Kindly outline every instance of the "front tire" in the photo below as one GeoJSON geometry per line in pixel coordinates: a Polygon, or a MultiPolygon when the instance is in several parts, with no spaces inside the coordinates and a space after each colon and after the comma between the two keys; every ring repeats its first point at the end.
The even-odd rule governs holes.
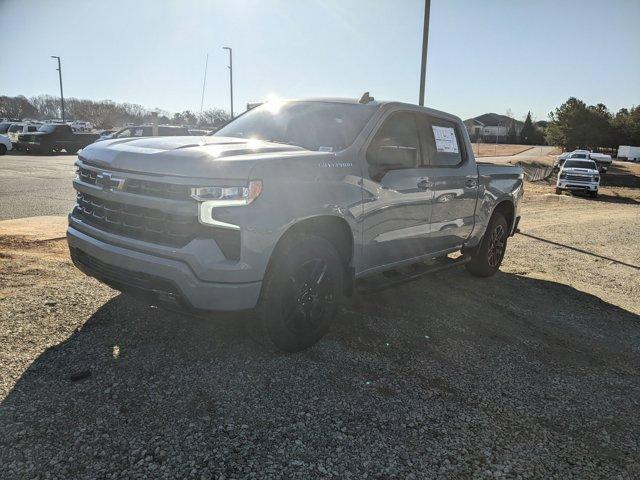
{"type": "Polygon", "coordinates": [[[479,277],[488,277],[493,275],[498,271],[504,256],[506,250],[508,235],[508,224],[503,214],[495,212],[492,217],[478,249],[472,256],[472,260],[465,265],[466,269],[473,275],[479,277]]]}
{"type": "Polygon", "coordinates": [[[3,144],[0,144],[0,156],[3,155],[5,155],[7,151],[7,147],[3,144]]]}
{"type": "Polygon", "coordinates": [[[555,189],[555,193],[558,195],[562,194],[562,189],[561,189],[557,187],[555,189]]]}
{"type": "Polygon", "coordinates": [[[327,333],[336,314],[343,292],[344,270],[340,255],[328,240],[312,235],[296,234],[284,241],[272,261],[272,265],[265,278],[258,314],[270,338],[277,348],[286,352],[296,352],[307,348],[314,344],[327,333]]]}

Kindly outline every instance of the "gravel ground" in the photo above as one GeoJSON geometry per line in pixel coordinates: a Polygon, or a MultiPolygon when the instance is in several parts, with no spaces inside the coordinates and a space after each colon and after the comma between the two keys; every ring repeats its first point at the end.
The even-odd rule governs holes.
{"type": "Polygon", "coordinates": [[[463,269],[449,271],[375,295],[354,299],[344,307],[331,334],[309,351],[294,355],[277,354],[260,334],[248,313],[197,319],[146,306],[81,275],[69,262],[63,241],[26,242],[6,237],[0,240],[0,456],[1,478],[381,478],[492,478],[623,479],[640,478],[640,234],[640,206],[635,202],[594,201],[577,197],[548,195],[549,185],[529,186],[521,230],[544,240],[518,235],[511,240],[501,274],[486,280],[469,277],[463,269]],[[594,253],[585,255],[557,245],[565,244],[594,253]]]}

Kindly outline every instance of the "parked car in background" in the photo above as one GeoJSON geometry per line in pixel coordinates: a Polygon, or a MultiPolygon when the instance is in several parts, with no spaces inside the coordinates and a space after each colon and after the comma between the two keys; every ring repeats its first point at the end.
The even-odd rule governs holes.
{"type": "Polygon", "coordinates": [[[105,139],[117,131],[113,129],[105,129],[107,130],[102,130],[97,133],[100,135],[100,139],[105,139]]]}
{"type": "Polygon", "coordinates": [[[201,136],[208,135],[212,133],[212,131],[211,130],[195,129],[190,129],[188,130],[190,135],[201,136]]]}
{"type": "Polygon", "coordinates": [[[89,132],[91,131],[93,127],[91,123],[90,122],[82,121],[75,121],[69,124],[73,131],[76,132],[89,132]]]}
{"type": "Polygon", "coordinates": [[[14,123],[8,128],[7,135],[12,143],[14,149],[20,151],[22,147],[19,141],[19,135],[23,133],[27,133],[36,132],[42,124],[31,123],[29,122],[22,122],[18,123],[14,123]]]}
{"type": "Polygon", "coordinates": [[[34,153],[52,153],[64,150],[68,153],[75,154],[79,150],[94,142],[99,138],[99,134],[85,133],[75,133],[68,124],[44,124],[35,132],[23,134],[19,134],[18,141],[25,150],[34,153]]]}
{"type": "Polygon", "coordinates": [[[396,102],[377,102],[364,94],[362,99],[297,100],[259,106],[234,119],[214,135],[192,139],[133,138],[95,143],[84,149],[77,163],[77,204],[69,217],[67,236],[72,260],[82,271],[119,290],[138,294],[155,304],[198,311],[251,309],[255,307],[271,339],[281,350],[296,351],[312,345],[327,332],[343,297],[357,290],[369,292],[450,267],[465,265],[471,274],[484,278],[495,274],[501,264],[509,238],[517,230],[524,172],[517,166],[476,163],[465,125],[458,117],[427,108],[396,102]]]}
{"type": "MultiPolygon", "coordinates": [[[[566,159],[560,169],[556,186],[556,194],[560,194],[564,190],[587,192],[593,198],[597,197],[600,180],[600,175],[596,163],[591,159],[579,157],[571,157],[566,159]]],[[[576,154],[580,156],[585,154],[576,154]]]]}
{"type": "Polygon", "coordinates": [[[12,150],[12,144],[8,137],[5,135],[0,135],[0,155],[4,155],[7,151],[12,150]]]}
{"type": "MultiPolygon", "coordinates": [[[[110,135],[99,138],[99,141],[111,139],[124,138],[147,137],[153,136],[153,125],[142,125],[140,126],[128,126],[110,135]]],[[[158,136],[187,136],[191,135],[189,131],[186,127],[166,125],[160,125],[158,128],[158,136]]]]}
{"type": "Polygon", "coordinates": [[[556,157],[554,161],[554,170],[559,170],[559,169],[562,165],[566,159],[572,152],[563,152],[563,153],[557,156],[556,157]]]}
{"type": "Polygon", "coordinates": [[[619,146],[618,151],[617,157],[620,159],[632,161],[636,162],[640,161],[640,147],[632,146],[619,146]]]}
{"type": "Polygon", "coordinates": [[[595,162],[598,167],[599,172],[602,174],[606,173],[611,167],[612,163],[612,159],[611,155],[593,152],[589,152],[589,158],[595,162]]]}
{"type": "Polygon", "coordinates": [[[0,123],[0,135],[6,135],[11,125],[16,122],[8,121],[4,121],[0,123]]]}

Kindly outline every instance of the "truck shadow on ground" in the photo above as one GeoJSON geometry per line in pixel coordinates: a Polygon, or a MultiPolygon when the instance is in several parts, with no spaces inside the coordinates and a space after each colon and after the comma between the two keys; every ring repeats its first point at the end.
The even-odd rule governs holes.
{"type": "MultiPolygon", "coordinates": [[[[640,417],[636,401],[640,394],[637,370],[640,316],[563,284],[503,273],[489,280],[475,280],[462,271],[451,271],[388,291],[351,300],[342,311],[331,334],[310,350],[294,355],[277,354],[257,332],[246,314],[199,319],[152,308],[120,294],[102,306],[66,341],[48,348],[30,365],[0,406],[0,463],[32,461],[42,473],[52,469],[65,475],[99,476],[100,471],[146,471],[150,464],[167,466],[193,459],[200,469],[240,477],[247,458],[252,458],[254,471],[260,472],[270,457],[281,459],[283,477],[288,475],[290,459],[303,457],[308,464],[330,457],[341,462],[335,446],[366,442],[370,456],[383,463],[408,457],[427,477],[451,459],[450,473],[469,477],[476,467],[463,459],[482,455],[488,444],[469,435],[470,431],[491,429],[489,439],[499,438],[509,461],[531,469],[543,443],[547,460],[572,469],[566,458],[579,465],[582,458],[596,458],[609,473],[627,469],[631,445],[637,445],[640,417]]],[[[363,466],[347,462],[342,468],[359,470],[363,466]]]]}

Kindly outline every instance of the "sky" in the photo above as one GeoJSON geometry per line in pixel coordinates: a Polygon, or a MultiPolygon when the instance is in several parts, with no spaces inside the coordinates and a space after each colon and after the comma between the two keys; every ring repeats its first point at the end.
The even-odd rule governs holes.
{"type": "MultiPolygon", "coordinates": [[[[0,95],[60,94],[54,54],[62,57],[64,96],[97,100],[108,99],[171,111],[200,110],[205,58],[209,54],[204,108],[229,108],[228,52],[221,47],[233,47],[235,111],[243,111],[247,102],[259,102],[270,96],[289,98],[316,96],[358,97],[367,90],[378,99],[418,102],[424,0],[50,0],[0,0],[0,41],[3,46],[0,64],[0,95]]],[[[432,0],[425,105],[467,118],[489,112],[504,113],[508,110],[521,119],[530,110],[536,120],[546,119],[549,112],[573,95],[590,104],[605,103],[611,111],[640,104],[640,0],[432,0]]]]}

